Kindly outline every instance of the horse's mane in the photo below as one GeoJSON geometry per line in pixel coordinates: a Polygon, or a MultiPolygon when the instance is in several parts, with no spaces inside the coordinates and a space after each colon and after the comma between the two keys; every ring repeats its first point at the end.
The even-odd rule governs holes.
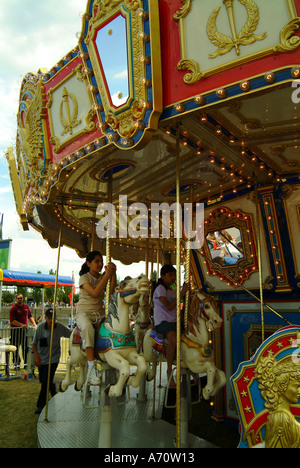
{"type": "Polygon", "coordinates": [[[207,302],[211,302],[214,298],[211,296],[206,294],[202,291],[203,294],[205,294],[205,298],[204,300],[200,300],[196,292],[191,295],[190,303],[189,312],[187,316],[187,324],[186,329],[185,331],[192,334],[196,336],[195,326],[199,333],[200,329],[199,325],[200,309],[200,302],[204,304],[207,302]]]}
{"type": "Polygon", "coordinates": [[[111,296],[108,309],[108,314],[106,318],[105,317],[105,322],[109,323],[112,328],[112,317],[116,318],[119,322],[118,307],[118,291],[115,291],[111,296]]]}

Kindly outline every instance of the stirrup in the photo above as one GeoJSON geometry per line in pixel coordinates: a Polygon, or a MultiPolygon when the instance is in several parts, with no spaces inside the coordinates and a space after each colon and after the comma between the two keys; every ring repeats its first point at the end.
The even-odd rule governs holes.
{"type": "Polygon", "coordinates": [[[101,390],[101,382],[100,380],[100,385],[95,385],[92,387],[98,387],[99,391],[98,400],[98,404],[96,405],[89,405],[86,403],[88,395],[90,392],[90,385],[88,382],[89,374],[92,368],[92,367],[89,369],[88,370],[87,368],[85,381],[83,387],[83,401],[82,403],[84,408],[89,409],[93,409],[98,408],[100,404],[101,390]]]}

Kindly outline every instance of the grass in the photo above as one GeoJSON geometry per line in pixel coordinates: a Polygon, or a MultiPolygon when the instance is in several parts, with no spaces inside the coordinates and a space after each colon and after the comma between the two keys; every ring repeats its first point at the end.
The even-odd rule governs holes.
{"type": "Polygon", "coordinates": [[[40,389],[40,385],[19,379],[8,381],[0,381],[0,448],[38,448],[37,433],[37,424],[39,416],[34,414],[36,408],[36,404],[40,389]]]}
{"type": "MultiPolygon", "coordinates": [[[[38,448],[37,427],[39,416],[35,414],[37,401],[41,387],[38,378],[34,378],[30,381],[19,379],[13,379],[9,381],[0,381],[0,448],[38,448]]],[[[57,372],[55,378],[56,386],[58,392],[58,385],[66,373],[57,372]]],[[[75,379],[76,370],[72,374],[72,379],[75,379]]],[[[38,370],[34,373],[38,376],[38,370]]]]}

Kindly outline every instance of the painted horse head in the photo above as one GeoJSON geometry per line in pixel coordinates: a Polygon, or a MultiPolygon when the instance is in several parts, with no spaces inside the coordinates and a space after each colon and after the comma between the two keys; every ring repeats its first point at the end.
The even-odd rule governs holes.
{"type": "Polygon", "coordinates": [[[208,295],[202,291],[193,294],[191,298],[190,304],[190,308],[189,313],[187,319],[187,333],[190,333],[196,336],[200,329],[199,325],[201,320],[205,320],[208,329],[212,331],[218,329],[222,326],[223,320],[218,314],[216,302],[212,296],[208,295]]]}
{"type": "MultiPolygon", "coordinates": [[[[114,319],[120,320],[119,313],[120,315],[119,306],[125,305],[129,306],[133,304],[138,303],[140,296],[147,293],[149,288],[149,282],[146,276],[143,274],[136,278],[132,278],[128,277],[122,281],[121,281],[119,285],[115,290],[110,299],[109,307],[109,311],[107,316],[105,320],[111,327],[113,326],[112,321],[114,319]]],[[[128,312],[126,308],[122,307],[120,308],[124,309],[125,314],[128,312]]]]}
{"type": "Polygon", "coordinates": [[[138,301],[140,296],[148,293],[149,289],[149,281],[147,277],[143,274],[142,274],[136,278],[129,278],[124,280],[120,282],[119,286],[116,290],[122,299],[124,303],[129,304],[134,303],[138,301]]]}

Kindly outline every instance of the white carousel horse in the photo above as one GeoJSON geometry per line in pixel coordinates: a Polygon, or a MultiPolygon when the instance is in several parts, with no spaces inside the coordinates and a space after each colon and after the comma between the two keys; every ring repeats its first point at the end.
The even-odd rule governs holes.
{"type": "Polygon", "coordinates": [[[142,349],[142,343],[145,335],[148,329],[152,328],[152,323],[150,317],[151,304],[149,302],[149,293],[140,296],[138,306],[137,314],[135,323],[134,327],[135,331],[135,336],[137,347],[139,353],[142,349]]]}
{"type": "MultiPolygon", "coordinates": [[[[144,358],[137,353],[135,339],[129,321],[129,309],[130,305],[139,300],[140,295],[144,294],[148,291],[149,283],[145,275],[138,276],[140,277],[121,282],[119,287],[115,291],[111,298],[108,315],[102,323],[95,344],[95,351],[98,355],[100,362],[105,362],[111,367],[119,370],[119,377],[116,385],[109,385],[106,390],[109,397],[117,397],[121,395],[125,384],[137,388],[147,368],[144,358]],[[130,376],[130,364],[137,367],[135,375],[130,376]]],[[[85,379],[87,360],[85,352],[81,350],[80,346],[73,344],[73,333],[70,339],[70,356],[67,362],[67,372],[65,378],[61,384],[61,390],[65,391],[71,383],[70,376],[72,366],[76,365],[80,365],[80,375],[75,387],[76,390],[80,390],[84,383],[85,379]]]]}
{"type": "MultiPolygon", "coordinates": [[[[226,378],[224,372],[216,367],[213,360],[213,353],[210,341],[210,332],[221,327],[223,322],[222,318],[218,314],[215,302],[213,297],[199,292],[191,298],[190,310],[188,316],[187,330],[182,334],[181,341],[181,350],[182,356],[181,367],[185,368],[189,368],[192,373],[198,374],[205,373],[207,376],[207,384],[203,390],[203,397],[207,400],[215,395],[226,383],[226,378]]],[[[158,361],[166,360],[153,352],[153,344],[158,350],[160,346],[155,337],[150,337],[156,332],[148,330],[144,339],[143,347],[145,362],[152,362],[152,369],[147,375],[147,379],[150,380],[154,378],[158,361]]]]}

